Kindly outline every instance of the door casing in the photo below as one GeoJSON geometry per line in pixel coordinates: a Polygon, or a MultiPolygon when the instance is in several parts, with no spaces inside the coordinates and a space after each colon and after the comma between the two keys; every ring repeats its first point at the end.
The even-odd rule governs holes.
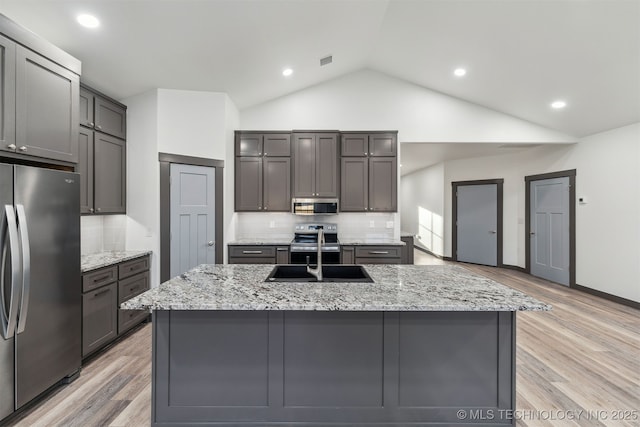
{"type": "Polygon", "coordinates": [[[569,252],[569,287],[576,287],[576,189],[576,169],[568,170],[535,175],[525,176],[525,271],[531,275],[531,238],[530,234],[531,228],[531,217],[530,213],[531,207],[531,181],[568,177],[569,181],[569,252]]]}
{"type": "Polygon", "coordinates": [[[452,260],[457,262],[457,239],[458,235],[457,224],[458,211],[457,200],[457,188],[460,186],[497,184],[497,266],[499,267],[503,266],[503,187],[504,179],[487,179],[483,180],[462,181],[452,182],[452,260]]]}
{"type": "Polygon", "coordinates": [[[171,253],[170,240],[170,165],[174,163],[189,165],[215,167],[215,260],[216,264],[223,264],[223,179],[224,161],[220,160],[187,156],[161,152],[158,157],[160,164],[160,281],[161,283],[170,279],[171,253]]]}

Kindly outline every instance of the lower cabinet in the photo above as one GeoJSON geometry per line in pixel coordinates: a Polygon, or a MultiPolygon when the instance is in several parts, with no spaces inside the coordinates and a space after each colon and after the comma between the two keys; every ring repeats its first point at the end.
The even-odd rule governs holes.
{"type": "Polygon", "coordinates": [[[401,264],[402,246],[397,245],[389,246],[382,246],[378,245],[374,246],[366,245],[359,245],[355,246],[341,246],[341,260],[342,264],[401,264]]]}
{"type": "Polygon", "coordinates": [[[83,285],[82,306],[83,313],[82,322],[82,358],[86,357],[107,345],[119,336],[146,319],[149,313],[145,310],[123,310],[118,308],[120,304],[136,296],[150,288],[149,261],[149,256],[139,258],[96,270],[83,274],[82,281],[83,285]]]}
{"type": "Polygon", "coordinates": [[[289,264],[289,245],[241,245],[229,245],[228,248],[229,257],[228,262],[230,264],[289,264]]]}

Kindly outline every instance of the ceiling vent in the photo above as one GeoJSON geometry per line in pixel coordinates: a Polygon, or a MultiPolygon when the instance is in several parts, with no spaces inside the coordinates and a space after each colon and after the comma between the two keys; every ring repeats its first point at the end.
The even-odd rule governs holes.
{"type": "Polygon", "coordinates": [[[324,66],[332,63],[332,55],[330,55],[320,59],[320,66],[324,66]]]}

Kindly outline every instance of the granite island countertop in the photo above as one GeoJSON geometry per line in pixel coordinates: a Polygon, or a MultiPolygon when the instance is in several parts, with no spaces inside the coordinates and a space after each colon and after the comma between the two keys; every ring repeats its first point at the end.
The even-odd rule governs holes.
{"type": "Polygon", "coordinates": [[[281,282],[264,282],[275,265],[236,264],[232,265],[201,265],[150,290],[122,304],[123,309],[179,310],[249,310],[362,311],[547,311],[552,307],[523,293],[471,272],[459,266],[448,265],[426,266],[402,265],[368,265],[364,266],[375,283],[281,282]]]}
{"type": "Polygon", "coordinates": [[[81,255],[81,272],[83,273],[129,260],[144,256],[152,253],[152,251],[146,250],[136,250],[134,251],[109,251],[86,255],[81,255]]]}

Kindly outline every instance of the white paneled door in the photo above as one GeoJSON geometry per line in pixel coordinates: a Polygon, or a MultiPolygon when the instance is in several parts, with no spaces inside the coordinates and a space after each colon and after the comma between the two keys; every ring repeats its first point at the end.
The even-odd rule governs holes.
{"type": "Polygon", "coordinates": [[[530,181],[530,215],[531,221],[530,238],[531,274],[569,287],[570,275],[570,234],[569,195],[570,185],[568,177],[530,181]]]}
{"type": "Polygon", "coordinates": [[[215,168],[180,164],[171,164],[170,171],[170,199],[171,256],[171,264],[170,274],[173,278],[200,264],[215,264],[215,168]]]}

